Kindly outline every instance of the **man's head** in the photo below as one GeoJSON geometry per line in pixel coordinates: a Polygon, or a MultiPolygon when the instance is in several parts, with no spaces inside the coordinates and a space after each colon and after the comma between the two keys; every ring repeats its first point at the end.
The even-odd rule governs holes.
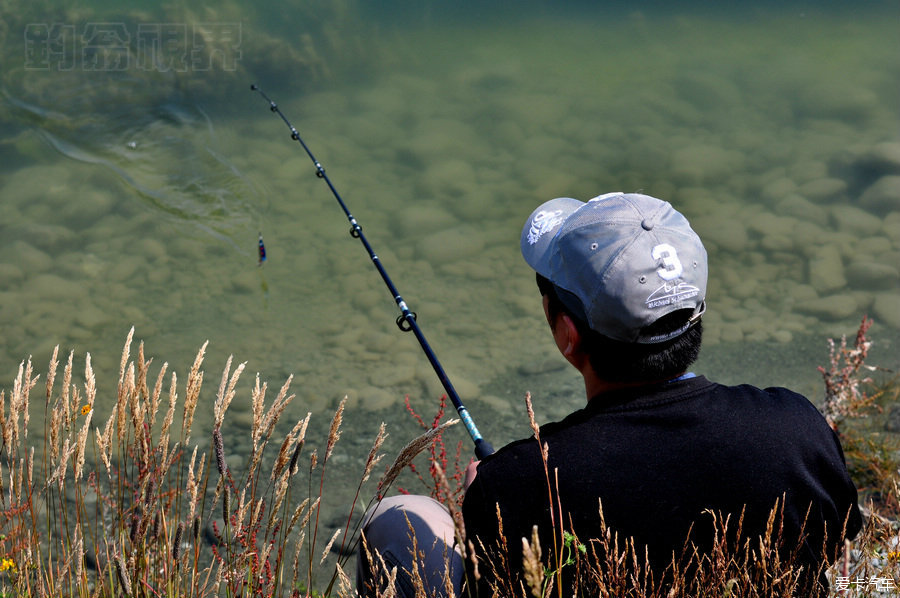
{"type": "Polygon", "coordinates": [[[537,272],[542,294],[549,297],[550,313],[559,307],[574,320],[585,337],[592,340],[588,345],[592,364],[604,366],[606,380],[632,382],[668,376],[673,368],[685,367],[697,357],[700,340],[699,319],[705,309],[707,273],[707,255],[702,243],[685,218],[668,203],[646,195],[613,193],[600,196],[585,203],[571,198],[559,198],[546,202],[533,212],[522,231],[521,244],[523,256],[537,272]],[[617,364],[608,368],[611,359],[617,364]]]}

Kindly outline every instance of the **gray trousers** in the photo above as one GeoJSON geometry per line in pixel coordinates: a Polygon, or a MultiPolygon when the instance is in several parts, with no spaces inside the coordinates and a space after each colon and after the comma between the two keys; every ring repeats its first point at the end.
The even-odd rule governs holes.
{"type": "Polygon", "coordinates": [[[373,562],[369,561],[361,542],[357,563],[357,591],[361,597],[372,598],[384,592],[391,569],[398,568],[395,584],[396,597],[415,598],[417,594],[412,571],[417,570],[424,586],[425,596],[445,597],[460,596],[465,563],[457,550],[453,520],[447,509],[440,503],[430,497],[415,495],[400,495],[386,498],[366,512],[362,530],[373,562]],[[453,594],[449,592],[447,582],[448,578],[453,594]],[[416,551],[413,555],[414,538],[416,551]],[[378,555],[384,560],[383,566],[378,555]]]}

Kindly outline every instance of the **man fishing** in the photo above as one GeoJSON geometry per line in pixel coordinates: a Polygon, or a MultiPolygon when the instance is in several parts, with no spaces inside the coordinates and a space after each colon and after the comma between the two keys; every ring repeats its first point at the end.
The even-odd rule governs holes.
{"type": "MultiPolygon", "coordinates": [[[[403,596],[415,595],[410,530],[415,532],[417,571],[426,592],[487,597],[526,587],[522,538],[532,542],[534,526],[544,556],[561,549],[562,531],[569,533],[590,553],[602,556],[604,529],[616,533],[620,543],[633,540],[634,551],[647,565],[653,583],[666,583],[672,565],[686,566],[691,556],[709,553],[723,521],[734,534],[740,524],[741,538],[732,539],[733,549],[746,539],[757,547],[775,508],[777,537],[798,573],[802,597],[826,593],[825,567],[836,559],[846,539],[855,537],[861,526],[856,489],[848,474],[838,438],[809,400],[786,389],[720,385],[687,371],[700,352],[708,273],[706,249],[685,218],[668,203],[643,194],[609,193],[584,202],[569,198],[556,198],[538,207],[526,221],[521,238],[522,255],[536,273],[544,311],[556,348],[584,379],[586,405],[561,421],[541,426],[538,436],[511,443],[472,466],[462,510],[469,553],[464,563],[456,551],[452,519],[444,508],[425,497],[391,497],[368,514],[364,534],[370,550],[386,556],[384,566],[399,568],[394,587],[403,596]]],[[[361,555],[357,586],[364,596],[384,587],[384,577],[361,555]]],[[[563,567],[553,579],[563,585],[563,595],[590,594],[590,580],[577,579],[575,567],[563,567]]]]}

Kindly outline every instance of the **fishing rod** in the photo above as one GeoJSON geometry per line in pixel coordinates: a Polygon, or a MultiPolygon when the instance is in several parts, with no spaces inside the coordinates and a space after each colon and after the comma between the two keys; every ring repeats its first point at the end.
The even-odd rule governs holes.
{"type": "Polygon", "coordinates": [[[396,319],[397,326],[404,332],[413,332],[459,415],[475,445],[475,454],[480,459],[495,452],[492,445],[481,436],[472,418],[449,379],[417,323],[416,313],[410,310],[393,283],[381,262],[364,235],[361,227],[350,211],[323,168],[292,124],[274,102],[256,84],[251,84],[250,89],[257,92],[269,103],[271,111],[279,116],[291,131],[291,138],[299,142],[315,166],[316,176],[324,180],[344,212],[351,225],[350,235],[360,240],[402,313],[396,319]]]}

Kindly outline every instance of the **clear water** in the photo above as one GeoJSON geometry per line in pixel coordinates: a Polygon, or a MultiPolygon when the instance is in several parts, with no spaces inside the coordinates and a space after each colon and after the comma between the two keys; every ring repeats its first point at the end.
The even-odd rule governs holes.
{"type": "MultiPolygon", "coordinates": [[[[673,201],[708,243],[711,277],[706,345],[696,370],[721,381],[786,385],[819,400],[822,386],[815,365],[826,364],[828,338],[854,333],[863,313],[875,317],[873,362],[896,369],[900,360],[900,205],[862,202],[867,189],[897,166],[872,159],[873,152],[900,142],[900,42],[897,3],[777,3],[719,7],[577,3],[468,3],[452,9],[440,3],[251,3],[243,0],[214,7],[43,3],[4,7],[2,93],[0,108],[0,383],[9,389],[20,361],[32,354],[40,372],[54,347],[92,355],[101,394],[97,412],[112,404],[122,343],[132,325],[157,367],[166,360],[183,381],[198,348],[208,339],[204,400],[211,405],[225,359],[249,362],[231,425],[240,433],[255,371],[277,388],[292,373],[297,397],[285,417],[292,422],[313,410],[323,431],[340,397],[349,396],[344,452],[351,466],[364,456],[380,420],[389,421],[393,447],[400,447],[415,432],[403,396],[429,420],[443,391],[413,336],[395,328],[396,307],[336,202],[289,131],[248,86],[255,82],[277,101],[323,165],[358,221],[486,437],[497,446],[528,433],[520,398],[531,390],[540,421],[555,419],[584,403],[583,388],[549,341],[532,275],[517,251],[521,225],[536,204],[558,195],[586,199],[611,190],[639,190],[673,201]],[[193,37],[202,23],[217,24],[213,62],[193,37]],[[263,234],[269,259],[257,266],[257,234],[263,234]],[[153,58],[140,41],[170,40],[153,58]],[[91,24],[114,23],[104,38],[91,24]]],[[[211,427],[211,408],[198,413],[194,430],[211,427]]],[[[450,440],[467,440],[460,426],[450,440]]]]}

